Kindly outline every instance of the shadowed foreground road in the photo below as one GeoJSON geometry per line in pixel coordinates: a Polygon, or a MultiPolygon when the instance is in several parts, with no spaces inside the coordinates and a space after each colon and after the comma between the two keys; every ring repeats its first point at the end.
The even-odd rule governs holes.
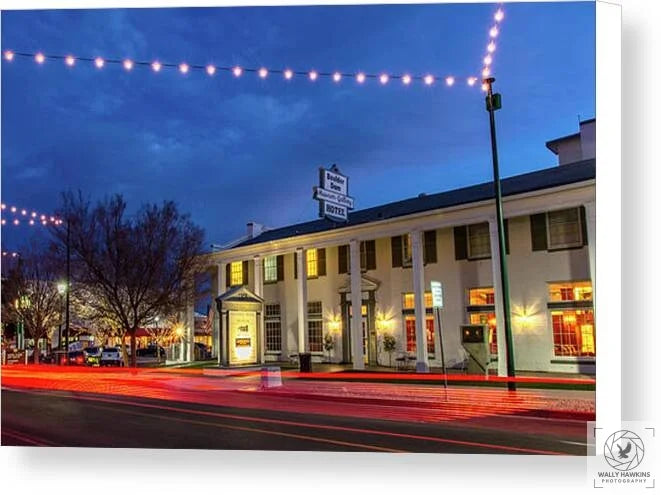
{"type": "Polygon", "coordinates": [[[267,407],[256,409],[75,392],[10,389],[2,388],[2,445],[149,448],[357,451],[520,454],[556,454],[585,455],[585,422],[531,418],[495,418],[488,424],[466,421],[456,421],[433,424],[421,422],[412,423],[374,418],[365,418],[271,410],[267,407]]]}

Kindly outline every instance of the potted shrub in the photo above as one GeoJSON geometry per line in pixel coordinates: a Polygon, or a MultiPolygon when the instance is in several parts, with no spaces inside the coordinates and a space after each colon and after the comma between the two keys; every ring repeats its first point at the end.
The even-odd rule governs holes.
{"type": "Polygon", "coordinates": [[[323,342],[323,346],[324,350],[328,353],[328,361],[330,364],[331,360],[330,354],[334,346],[334,338],[332,334],[328,333],[324,335],[323,342]]]}
{"type": "Polygon", "coordinates": [[[388,353],[389,357],[389,367],[392,367],[391,359],[392,355],[396,348],[397,341],[396,341],[395,337],[390,334],[384,334],[382,341],[384,351],[388,353]]]}

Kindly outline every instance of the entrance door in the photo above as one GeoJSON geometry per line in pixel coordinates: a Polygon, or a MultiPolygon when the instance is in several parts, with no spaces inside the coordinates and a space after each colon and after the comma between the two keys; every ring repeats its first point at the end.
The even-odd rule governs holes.
{"type": "Polygon", "coordinates": [[[367,317],[363,315],[361,322],[362,329],[363,345],[363,359],[365,364],[368,364],[369,360],[369,356],[368,351],[369,347],[368,342],[369,331],[368,333],[368,324],[367,317]]]}

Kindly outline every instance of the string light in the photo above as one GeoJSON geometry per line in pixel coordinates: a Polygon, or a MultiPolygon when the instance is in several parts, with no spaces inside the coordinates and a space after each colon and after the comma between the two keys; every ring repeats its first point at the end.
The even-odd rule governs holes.
{"type": "Polygon", "coordinates": [[[3,251],[2,254],[3,257],[11,256],[13,259],[21,255],[17,252],[13,252],[3,251]]]}
{"type": "Polygon", "coordinates": [[[485,66],[487,66],[491,64],[492,62],[492,56],[490,55],[486,55],[483,61],[485,66]]]}
{"type": "Polygon", "coordinates": [[[100,69],[105,65],[105,62],[103,58],[99,57],[96,57],[94,61],[95,66],[100,69]]]}
{"type": "Polygon", "coordinates": [[[494,42],[492,41],[488,44],[487,49],[487,50],[489,53],[493,53],[496,49],[496,46],[494,42]]]}
{"type": "Polygon", "coordinates": [[[70,67],[74,65],[75,63],[75,59],[73,56],[69,55],[65,58],[65,61],[66,65],[70,66],[70,67]]]}
{"type": "Polygon", "coordinates": [[[11,62],[14,58],[14,53],[10,50],[8,50],[4,52],[4,59],[11,62]]]}
{"type": "Polygon", "coordinates": [[[497,26],[493,26],[490,30],[489,33],[492,38],[498,37],[499,31],[497,26]]]}
{"type": "Polygon", "coordinates": [[[241,67],[237,66],[232,69],[232,72],[235,77],[239,77],[241,76],[243,71],[241,67]]]}
{"type": "Polygon", "coordinates": [[[475,77],[469,77],[467,80],[467,84],[472,87],[473,86],[474,86],[477,80],[477,78],[475,77]]]}
{"type": "Polygon", "coordinates": [[[128,71],[132,70],[132,69],[134,65],[133,61],[129,59],[125,59],[123,62],[123,67],[128,71]]]}
{"type": "Polygon", "coordinates": [[[429,74],[424,77],[424,83],[427,85],[432,85],[434,81],[434,77],[431,75],[429,74]]]}
{"type": "Polygon", "coordinates": [[[504,17],[504,13],[502,9],[500,9],[495,13],[494,18],[495,19],[497,23],[498,22],[502,21],[504,17]]]}
{"type": "Polygon", "coordinates": [[[7,214],[13,215],[14,218],[2,218],[0,222],[2,226],[10,225],[19,226],[25,224],[21,221],[21,217],[26,217],[26,222],[28,226],[33,226],[40,222],[43,225],[61,225],[65,222],[57,216],[51,215],[40,214],[35,211],[23,208],[19,208],[15,206],[9,206],[3,203],[0,206],[3,213],[3,217],[7,214]]]}
{"type": "Polygon", "coordinates": [[[179,71],[183,74],[184,74],[188,73],[189,69],[189,65],[185,63],[181,63],[179,66],[179,71]]]}
{"type": "Polygon", "coordinates": [[[206,71],[209,76],[213,76],[214,75],[216,71],[216,67],[212,65],[207,65],[206,67],[206,71]]]}
{"type": "Polygon", "coordinates": [[[268,75],[268,70],[265,68],[263,67],[259,69],[258,74],[260,78],[265,79],[268,75]]]}
{"type": "Polygon", "coordinates": [[[341,80],[342,76],[339,72],[335,72],[333,75],[333,81],[337,83],[338,82],[341,80]]]}
{"type": "Polygon", "coordinates": [[[387,84],[388,80],[389,80],[389,76],[386,74],[381,74],[379,78],[380,83],[384,85],[387,84]]]}
{"type": "Polygon", "coordinates": [[[41,53],[40,52],[35,55],[35,61],[40,64],[43,64],[45,60],[45,56],[41,53]]]}
{"type": "Polygon", "coordinates": [[[448,86],[452,86],[454,84],[455,80],[455,78],[451,76],[448,76],[446,79],[446,83],[448,86]]]}
{"type": "Polygon", "coordinates": [[[403,84],[408,85],[411,83],[412,79],[412,78],[409,74],[405,74],[404,76],[403,74],[402,80],[403,84]]]}
{"type": "Polygon", "coordinates": [[[314,82],[315,81],[316,81],[318,77],[318,73],[316,71],[312,70],[309,74],[309,79],[314,82]]]}
{"type": "Polygon", "coordinates": [[[158,72],[160,71],[162,66],[160,62],[156,61],[154,61],[151,65],[152,68],[154,72],[158,72]]]}
{"type": "Polygon", "coordinates": [[[287,69],[284,71],[284,75],[285,79],[290,80],[293,78],[293,72],[291,69],[287,69]]]}
{"type": "Polygon", "coordinates": [[[364,73],[361,72],[356,75],[356,78],[357,82],[361,84],[365,82],[366,77],[364,73]]]}

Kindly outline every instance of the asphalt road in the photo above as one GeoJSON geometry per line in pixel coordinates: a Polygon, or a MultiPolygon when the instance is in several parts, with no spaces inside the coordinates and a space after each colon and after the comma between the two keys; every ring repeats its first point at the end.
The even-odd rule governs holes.
{"type": "Polygon", "coordinates": [[[586,455],[586,446],[577,433],[584,429],[584,423],[565,420],[503,418],[501,422],[488,425],[466,422],[427,423],[398,421],[270,410],[266,407],[252,409],[161,400],[61,391],[2,389],[1,445],[142,448],[226,449],[254,450],[400,452],[586,455]],[[533,427],[521,428],[522,421],[528,422],[533,427]]]}

